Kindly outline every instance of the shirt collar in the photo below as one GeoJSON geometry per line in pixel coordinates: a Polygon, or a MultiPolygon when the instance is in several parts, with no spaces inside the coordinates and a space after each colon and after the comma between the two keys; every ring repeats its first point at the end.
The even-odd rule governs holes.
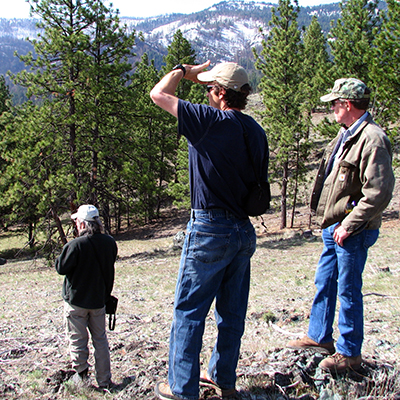
{"type": "Polygon", "coordinates": [[[349,128],[343,127],[343,132],[345,133],[346,137],[348,137],[352,136],[363,122],[365,121],[369,114],[368,112],[365,112],[361,117],[352,124],[349,128]]]}

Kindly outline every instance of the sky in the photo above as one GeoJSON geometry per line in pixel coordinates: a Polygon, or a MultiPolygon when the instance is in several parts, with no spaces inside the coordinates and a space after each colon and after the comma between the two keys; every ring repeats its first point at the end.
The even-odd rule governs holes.
{"type": "MultiPolygon", "coordinates": [[[[188,14],[203,10],[223,0],[204,0],[200,2],[187,0],[112,0],[113,8],[119,9],[121,17],[147,17],[158,16],[164,14],[179,13],[188,14]]],[[[29,18],[29,4],[24,0],[0,0],[0,18],[29,18]]],[[[323,4],[328,4],[337,2],[340,0],[298,0],[300,6],[311,6],[323,4]]],[[[264,2],[278,3],[278,0],[264,0],[264,2]]],[[[106,4],[110,0],[104,0],[106,4]]]]}

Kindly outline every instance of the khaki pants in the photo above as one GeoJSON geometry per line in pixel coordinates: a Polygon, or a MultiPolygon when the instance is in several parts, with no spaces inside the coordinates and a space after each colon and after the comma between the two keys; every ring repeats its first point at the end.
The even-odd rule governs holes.
{"type": "Polygon", "coordinates": [[[89,354],[88,341],[90,332],[94,349],[96,379],[99,386],[105,386],[111,383],[111,374],[109,346],[105,329],[105,308],[97,309],[86,309],[71,305],[65,302],[64,308],[66,323],[66,333],[69,340],[70,348],[70,352],[72,363],[72,367],[79,373],[83,371],[89,367],[88,360],[89,354]]]}

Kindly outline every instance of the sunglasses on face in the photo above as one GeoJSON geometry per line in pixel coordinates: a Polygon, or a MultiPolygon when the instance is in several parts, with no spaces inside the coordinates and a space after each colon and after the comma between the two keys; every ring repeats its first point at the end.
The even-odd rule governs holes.
{"type": "Polygon", "coordinates": [[[335,107],[336,104],[344,104],[345,102],[345,100],[341,100],[337,99],[339,100],[333,100],[331,103],[332,107],[335,107]]]}
{"type": "Polygon", "coordinates": [[[207,85],[207,88],[206,89],[208,93],[209,93],[213,90],[215,86],[213,85],[207,85]]]}

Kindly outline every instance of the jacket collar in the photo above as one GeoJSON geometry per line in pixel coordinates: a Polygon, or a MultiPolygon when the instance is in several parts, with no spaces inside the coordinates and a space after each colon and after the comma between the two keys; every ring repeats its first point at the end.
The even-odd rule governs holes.
{"type": "Polygon", "coordinates": [[[370,114],[366,111],[363,115],[348,128],[347,129],[349,132],[348,138],[350,138],[356,136],[359,132],[363,130],[366,125],[372,121],[372,118],[370,114]]]}

